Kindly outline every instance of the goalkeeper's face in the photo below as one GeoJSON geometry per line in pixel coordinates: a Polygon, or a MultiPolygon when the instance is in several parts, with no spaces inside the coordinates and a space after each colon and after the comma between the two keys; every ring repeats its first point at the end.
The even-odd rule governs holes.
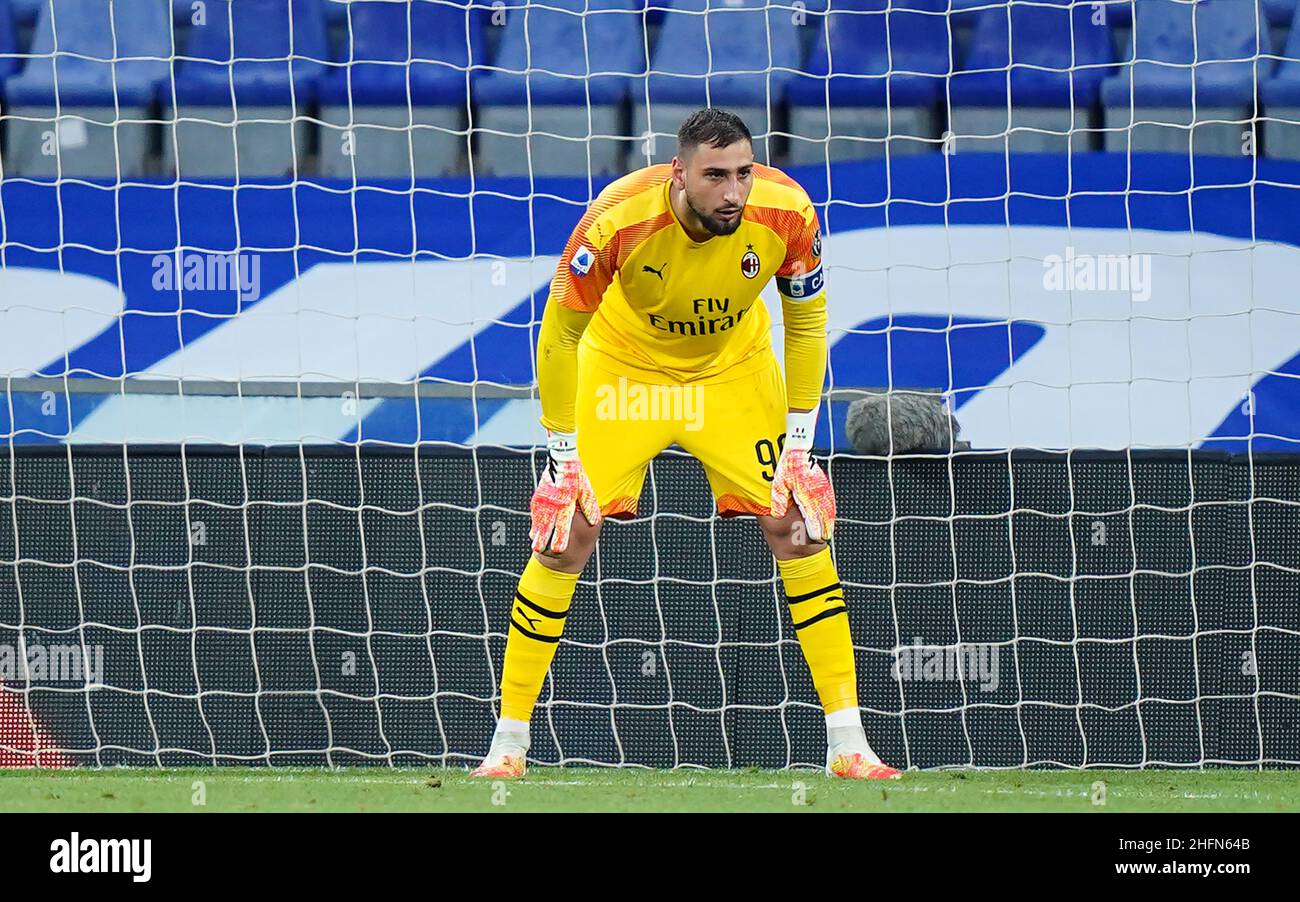
{"type": "Polygon", "coordinates": [[[753,150],[749,141],[741,140],[725,147],[716,147],[704,144],[697,146],[681,161],[684,197],[688,206],[704,228],[713,235],[722,236],[734,233],[741,224],[743,211],[752,187],[753,150]]]}

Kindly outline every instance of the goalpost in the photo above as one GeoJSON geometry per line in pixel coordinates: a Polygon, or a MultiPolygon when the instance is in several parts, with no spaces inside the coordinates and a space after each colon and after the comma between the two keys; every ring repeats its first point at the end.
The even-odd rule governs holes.
{"type": "MultiPolygon", "coordinates": [[[[903,767],[1291,767],[1300,764],[1300,457],[1300,402],[1294,401],[1299,178],[1285,156],[1300,116],[1261,87],[1297,61],[1272,4],[1228,0],[1068,3],[1037,1],[508,0],[471,7],[449,0],[52,1],[0,40],[5,138],[0,173],[0,765],[470,765],[488,749],[512,592],[528,554],[528,499],[541,467],[533,353],[549,277],[571,228],[603,184],[630,168],[671,159],[681,115],[708,102],[738,110],[754,132],[757,159],[786,168],[814,197],[825,237],[832,350],[817,439],[840,499],[834,553],[847,593],[867,736],[885,761],[903,767]],[[861,454],[844,427],[849,404],[877,391],[941,393],[971,447],[861,454]],[[1248,84],[1248,104],[1226,87],[1182,106],[1162,72],[1190,74],[1209,60],[1248,84]],[[1064,26],[1063,44],[1029,53],[1020,42],[1064,26]],[[1153,49],[1184,27],[1190,58],[1153,49]]],[[[821,766],[825,726],[767,549],[751,519],[718,519],[700,466],[676,448],[654,461],[636,521],[610,524],[580,586],[532,724],[537,763],[667,767],[821,766]]],[[[754,448],[756,466],[775,464],[775,449],[754,448]]]]}

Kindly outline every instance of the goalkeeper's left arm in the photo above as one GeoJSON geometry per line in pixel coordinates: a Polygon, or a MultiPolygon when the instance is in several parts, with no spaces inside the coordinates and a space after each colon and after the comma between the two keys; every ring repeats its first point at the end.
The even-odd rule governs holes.
{"type": "Polygon", "coordinates": [[[541,424],[547,429],[548,465],[535,491],[530,506],[532,520],[531,537],[534,551],[560,554],[567,549],[574,512],[580,509],[590,525],[598,525],[601,517],[598,501],[578,456],[575,412],[578,344],[614,275],[614,243],[608,241],[594,250],[585,243],[601,204],[591,206],[574,230],[557,265],[538,335],[537,356],[538,389],[542,408],[541,424]]]}
{"type": "Polygon", "coordinates": [[[784,359],[788,406],[791,413],[816,412],[820,402],[827,366],[827,326],[828,320],[826,296],[824,292],[809,301],[795,301],[782,297],[784,328],[784,359]]]}

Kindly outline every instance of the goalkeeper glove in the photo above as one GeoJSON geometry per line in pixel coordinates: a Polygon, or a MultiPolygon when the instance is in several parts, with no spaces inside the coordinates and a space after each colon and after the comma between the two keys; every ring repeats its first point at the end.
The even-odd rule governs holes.
{"type": "Polygon", "coordinates": [[[543,554],[549,548],[552,553],[563,553],[567,548],[575,510],[580,507],[588,522],[594,526],[599,524],[601,516],[595,493],[577,455],[575,433],[548,432],[548,461],[544,472],[534,492],[530,504],[532,550],[543,554]]]}
{"type": "Polygon", "coordinates": [[[791,496],[802,514],[810,540],[825,541],[832,535],[836,513],[836,503],[832,486],[826,473],[810,456],[816,420],[817,410],[804,413],[788,413],[785,442],[772,479],[770,512],[773,517],[782,518],[787,514],[791,496]]]}

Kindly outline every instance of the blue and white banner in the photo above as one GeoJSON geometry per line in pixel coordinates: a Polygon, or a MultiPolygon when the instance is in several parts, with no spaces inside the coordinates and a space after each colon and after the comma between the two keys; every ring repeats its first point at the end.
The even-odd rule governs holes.
{"type": "MultiPolygon", "coordinates": [[[[531,385],[536,328],[561,248],[599,182],[480,180],[423,181],[415,188],[318,182],[193,186],[0,183],[0,373],[11,387],[0,415],[0,437],[17,442],[357,442],[531,445],[543,440],[535,399],[416,397],[415,385],[531,385]],[[301,395],[72,392],[30,376],[182,383],[313,384],[301,395]],[[404,397],[356,398],[357,382],[410,387],[404,397]]],[[[927,156],[790,170],[820,205],[831,326],[831,387],[933,388],[948,393],[964,434],[975,448],[1215,447],[1230,450],[1300,447],[1300,165],[1268,160],[1097,154],[1072,156],[927,156]]],[[[821,418],[818,446],[845,449],[842,402],[821,418]]],[[[773,284],[764,291],[781,351],[780,304],[773,284]]]]}

